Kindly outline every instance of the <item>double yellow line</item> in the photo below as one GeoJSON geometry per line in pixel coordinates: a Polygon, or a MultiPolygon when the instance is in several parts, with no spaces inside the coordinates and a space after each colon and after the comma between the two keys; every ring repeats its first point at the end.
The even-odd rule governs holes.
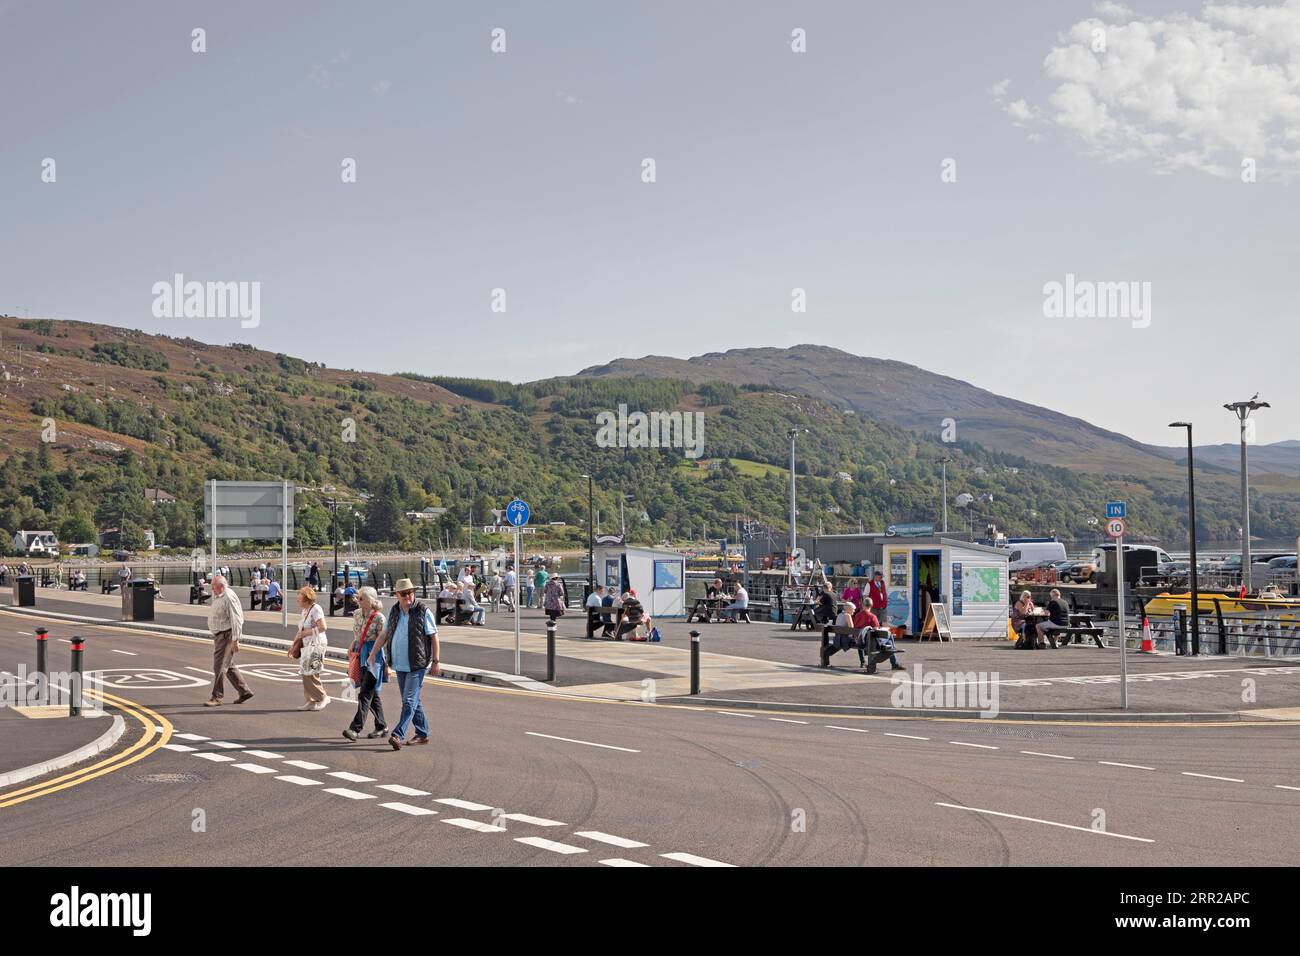
{"type": "Polygon", "coordinates": [[[173,726],[166,718],[151,709],[132,701],[96,689],[86,688],[86,695],[115,706],[128,716],[140,722],[144,731],[141,737],[125,749],[108,757],[53,779],[0,794],[0,808],[12,806],[42,796],[64,790],[120,769],[147,757],[162,747],[172,736],[173,726]]]}

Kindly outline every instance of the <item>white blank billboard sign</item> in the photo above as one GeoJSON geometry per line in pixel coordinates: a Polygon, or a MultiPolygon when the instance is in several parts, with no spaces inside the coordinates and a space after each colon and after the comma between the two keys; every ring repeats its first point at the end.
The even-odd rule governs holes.
{"type": "Polygon", "coordinates": [[[215,490],[217,504],[216,525],[218,536],[223,539],[238,539],[275,540],[284,536],[291,539],[294,535],[294,486],[277,481],[209,481],[204,484],[204,526],[210,531],[213,525],[212,498],[215,490]]]}

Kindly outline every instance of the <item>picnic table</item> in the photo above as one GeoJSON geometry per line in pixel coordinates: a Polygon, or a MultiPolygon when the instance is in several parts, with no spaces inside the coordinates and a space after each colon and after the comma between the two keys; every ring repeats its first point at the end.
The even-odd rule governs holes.
{"type": "Polygon", "coordinates": [[[695,600],[693,608],[687,617],[686,623],[690,624],[693,620],[697,620],[701,623],[710,623],[711,618],[722,619],[722,609],[731,604],[731,599],[725,597],[702,597],[695,600]]]}

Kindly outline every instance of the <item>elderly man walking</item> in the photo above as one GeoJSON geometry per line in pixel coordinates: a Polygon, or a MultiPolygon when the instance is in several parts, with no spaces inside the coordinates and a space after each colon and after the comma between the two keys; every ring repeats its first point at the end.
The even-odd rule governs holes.
{"type": "Polygon", "coordinates": [[[210,698],[204,706],[215,707],[221,705],[224,692],[224,681],[228,677],[239,695],[235,703],[242,703],[254,696],[233,663],[233,658],[239,647],[239,639],[242,634],[243,616],[241,603],[222,575],[218,574],[212,580],[213,595],[207,627],[214,637],[214,681],[210,698]]]}
{"type": "Polygon", "coordinates": [[[393,669],[397,674],[402,703],[400,716],[389,737],[389,744],[395,751],[406,745],[427,745],[429,741],[429,728],[420,697],[426,671],[440,677],[440,643],[433,613],[414,597],[415,586],[408,578],[402,578],[393,586],[399,602],[392,608],[382,635],[372,648],[363,666],[373,666],[382,660],[380,656],[387,647],[393,669]],[[413,721],[414,733],[410,740],[403,737],[413,721]]]}

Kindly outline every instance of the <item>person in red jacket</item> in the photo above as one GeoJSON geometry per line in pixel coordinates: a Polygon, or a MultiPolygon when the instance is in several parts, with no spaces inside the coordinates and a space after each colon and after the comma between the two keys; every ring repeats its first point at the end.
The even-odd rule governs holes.
{"type": "Polygon", "coordinates": [[[882,572],[876,569],[869,585],[869,596],[872,611],[880,621],[885,620],[885,612],[888,602],[888,597],[882,572]]]}

